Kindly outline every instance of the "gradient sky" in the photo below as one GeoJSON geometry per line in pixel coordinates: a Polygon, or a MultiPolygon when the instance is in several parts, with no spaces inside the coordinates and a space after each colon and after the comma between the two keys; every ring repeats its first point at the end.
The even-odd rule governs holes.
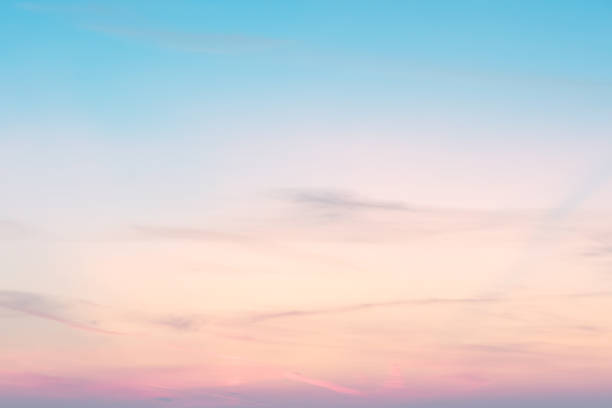
{"type": "Polygon", "coordinates": [[[190,0],[4,1],[0,6],[0,407],[33,408],[360,407],[364,408],[607,407],[612,405],[612,21],[611,1],[341,0],[277,1],[190,0]]]}

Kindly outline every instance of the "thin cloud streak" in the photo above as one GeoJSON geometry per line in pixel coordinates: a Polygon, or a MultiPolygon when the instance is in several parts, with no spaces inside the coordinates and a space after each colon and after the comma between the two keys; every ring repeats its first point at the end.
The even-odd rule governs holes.
{"type": "MultiPolygon", "coordinates": [[[[419,236],[431,236],[441,234],[483,231],[510,227],[514,228],[527,226],[539,218],[539,214],[544,210],[533,209],[529,210],[508,208],[483,209],[418,205],[402,201],[372,199],[342,190],[328,189],[304,189],[294,188],[275,190],[271,196],[290,204],[305,212],[308,218],[315,216],[317,227],[329,227],[329,221],[335,221],[332,225],[346,228],[343,240],[356,241],[374,241],[413,238],[419,236]]],[[[342,230],[331,233],[342,234],[342,230]]]]}
{"type": "Polygon", "coordinates": [[[289,189],[285,190],[281,190],[281,196],[286,198],[293,202],[300,204],[314,205],[324,207],[344,209],[348,210],[369,209],[391,211],[422,211],[426,208],[421,208],[401,202],[387,201],[379,201],[360,198],[351,193],[334,190],[306,190],[289,189]]]}
{"type": "Polygon", "coordinates": [[[234,53],[257,52],[277,48],[285,43],[284,41],[245,35],[211,34],[190,33],[162,30],[156,30],[104,25],[88,25],[83,27],[88,30],[115,37],[149,41],[161,47],[176,49],[181,51],[197,53],[230,54],[234,53]]]}
{"type": "Polygon", "coordinates": [[[169,316],[165,316],[151,321],[153,324],[164,327],[173,329],[179,331],[187,332],[191,332],[198,331],[205,322],[205,319],[195,316],[190,316],[173,315],[169,316]]]}
{"type": "Polygon", "coordinates": [[[565,297],[574,298],[612,298],[612,291],[601,291],[597,292],[591,292],[577,293],[564,295],[565,297]]]}
{"type": "Polygon", "coordinates": [[[197,228],[169,226],[134,225],[130,228],[141,237],[149,238],[170,239],[190,240],[201,241],[240,241],[238,242],[249,241],[246,237],[240,235],[220,232],[197,228]]]}
{"type": "Polygon", "coordinates": [[[325,315],[347,313],[376,308],[392,307],[411,306],[441,305],[448,304],[474,304],[498,302],[502,299],[496,298],[459,298],[455,299],[449,298],[431,298],[429,299],[418,299],[395,301],[388,302],[366,303],[330,308],[303,310],[293,310],[271,313],[263,313],[254,315],[249,318],[248,322],[253,323],[282,318],[303,317],[321,315],[325,315]]]}
{"type": "Polygon", "coordinates": [[[119,25],[115,22],[118,17],[133,16],[136,11],[127,14],[127,10],[114,7],[110,7],[102,2],[94,1],[83,4],[70,4],[34,2],[25,1],[16,3],[16,7],[34,13],[57,14],[90,19],[96,17],[97,23],[80,24],[80,28],[112,37],[138,40],[154,44],[159,47],[173,49],[185,52],[196,53],[223,54],[234,54],[258,52],[279,48],[287,45],[288,41],[251,35],[239,34],[204,33],[193,33],[169,30],[137,27],[129,23],[119,25]],[[101,22],[100,17],[105,17],[101,22]]]}
{"type": "Polygon", "coordinates": [[[49,297],[33,293],[14,291],[0,291],[0,307],[35,317],[56,322],[74,329],[102,334],[115,335],[120,335],[124,333],[103,329],[90,325],[83,324],[64,317],[61,315],[66,305],[56,300],[49,297]]]}
{"type": "Polygon", "coordinates": [[[275,190],[272,195],[273,197],[296,204],[328,209],[352,211],[353,210],[372,210],[394,212],[405,212],[418,214],[471,215],[496,215],[503,214],[520,215],[525,213],[525,211],[499,210],[500,209],[491,210],[420,205],[402,201],[394,200],[379,200],[366,197],[357,193],[336,189],[313,189],[286,188],[275,190]]]}
{"type": "Polygon", "coordinates": [[[38,235],[36,231],[32,228],[22,223],[16,221],[10,220],[4,220],[0,219],[0,240],[15,240],[29,238],[34,237],[38,235]]]}
{"type": "Polygon", "coordinates": [[[329,266],[356,269],[362,269],[351,263],[332,256],[300,250],[277,242],[266,237],[258,237],[255,235],[248,235],[216,231],[193,227],[140,225],[135,225],[131,227],[132,232],[136,233],[137,238],[168,240],[183,240],[207,242],[219,242],[237,244],[253,249],[291,258],[296,258],[329,266]]]}
{"type": "Polygon", "coordinates": [[[504,344],[500,345],[494,344],[470,344],[461,346],[462,349],[467,350],[481,352],[491,353],[512,354],[526,354],[530,355],[535,354],[542,354],[529,349],[526,345],[514,344],[504,344]]]}
{"type": "Polygon", "coordinates": [[[355,389],[343,386],[326,381],[307,377],[297,373],[289,372],[285,374],[285,377],[291,380],[311,385],[318,387],[327,389],[340,394],[359,396],[364,394],[363,393],[355,389]]]}
{"type": "Polygon", "coordinates": [[[38,2],[25,1],[16,3],[16,7],[32,12],[47,13],[54,13],[84,15],[89,15],[93,16],[102,15],[108,15],[118,10],[109,7],[102,2],[96,1],[83,2],[80,4],[64,4],[56,2],[38,2]]]}

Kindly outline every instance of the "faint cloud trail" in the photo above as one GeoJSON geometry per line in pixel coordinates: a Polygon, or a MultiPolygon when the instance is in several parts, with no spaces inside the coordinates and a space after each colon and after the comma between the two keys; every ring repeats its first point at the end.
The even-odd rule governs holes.
{"type": "MultiPolygon", "coordinates": [[[[529,268],[545,245],[550,245],[558,238],[554,234],[562,221],[575,211],[590,197],[612,180],[612,161],[608,160],[604,164],[597,167],[586,176],[576,187],[572,189],[560,203],[545,213],[527,241],[525,250],[519,256],[508,268],[508,270],[480,291],[476,296],[489,296],[503,298],[508,298],[517,285],[527,277],[529,268]]],[[[477,326],[469,323],[469,335],[473,337],[484,330],[486,322],[480,320],[477,326]]],[[[454,326],[457,332],[461,327],[466,328],[465,314],[463,320],[456,315],[448,326],[454,326]]]]}
{"type": "Polygon", "coordinates": [[[294,381],[303,383],[330,390],[337,393],[342,394],[358,396],[364,395],[361,391],[351,388],[343,386],[330,382],[318,379],[310,378],[297,373],[291,372],[287,372],[285,375],[286,378],[294,381]]]}
{"type": "Polygon", "coordinates": [[[285,44],[286,42],[278,40],[247,35],[229,34],[214,34],[192,33],[164,30],[157,30],[106,25],[85,25],[82,27],[88,30],[115,37],[136,39],[149,41],[159,46],[176,49],[181,51],[197,53],[220,53],[218,54],[252,52],[263,51],[275,48],[285,44]]]}
{"type": "Polygon", "coordinates": [[[612,179],[612,161],[608,160],[602,166],[597,168],[586,177],[573,189],[569,193],[559,204],[551,209],[544,215],[529,239],[524,252],[494,286],[487,292],[507,292],[512,286],[517,284],[526,277],[528,267],[543,245],[551,245],[557,237],[553,235],[560,223],[581,206],[587,199],[593,195],[612,179]]]}
{"type": "Polygon", "coordinates": [[[494,302],[500,301],[500,299],[492,298],[427,298],[425,299],[414,299],[384,302],[365,303],[328,308],[304,310],[290,310],[268,313],[262,313],[252,316],[248,320],[249,323],[255,323],[263,321],[284,318],[305,317],[309,316],[339,314],[378,308],[410,306],[443,305],[454,304],[474,304],[494,302]]]}
{"type": "Polygon", "coordinates": [[[90,325],[83,324],[68,318],[62,316],[62,311],[66,306],[49,297],[32,293],[15,291],[8,291],[4,290],[0,292],[0,307],[42,319],[53,321],[75,329],[102,334],[115,335],[122,335],[125,333],[104,329],[90,325]]]}

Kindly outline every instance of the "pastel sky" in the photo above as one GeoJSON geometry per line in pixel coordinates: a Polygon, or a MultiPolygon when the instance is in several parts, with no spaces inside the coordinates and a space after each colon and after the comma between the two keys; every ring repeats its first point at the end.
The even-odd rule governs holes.
{"type": "Polygon", "coordinates": [[[358,407],[362,408],[609,407],[612,403],[612,2],[606,0],[285,0],[145,0],[2,1],[0,10],[0,406],[15,408],[358,407]]]}

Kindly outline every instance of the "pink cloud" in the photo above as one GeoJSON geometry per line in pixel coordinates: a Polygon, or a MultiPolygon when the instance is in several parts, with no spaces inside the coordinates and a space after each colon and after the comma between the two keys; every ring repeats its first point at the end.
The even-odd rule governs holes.
{"type": "Polygon", "coordinates": [[[360,391],[350,388],[336,384],[327,381],[306,377],[300,374],[289,372],[285,374],[285,377],[291,380],[304,383],[318,387],[324,388],[333,391],[337,393],[351,395],[364,395],[360,391]]]}
{"type": "Polygon", "coordinates": [[[12,310],[18,311],[36,317],[53,321],[75,329],[97,333],[101,334],[118,335],[122,335],[125,334],[120,332],[98,328],[82,324],[68,320],[44,313],[28,310],[21,310],[14,308],[12,310]]]}

